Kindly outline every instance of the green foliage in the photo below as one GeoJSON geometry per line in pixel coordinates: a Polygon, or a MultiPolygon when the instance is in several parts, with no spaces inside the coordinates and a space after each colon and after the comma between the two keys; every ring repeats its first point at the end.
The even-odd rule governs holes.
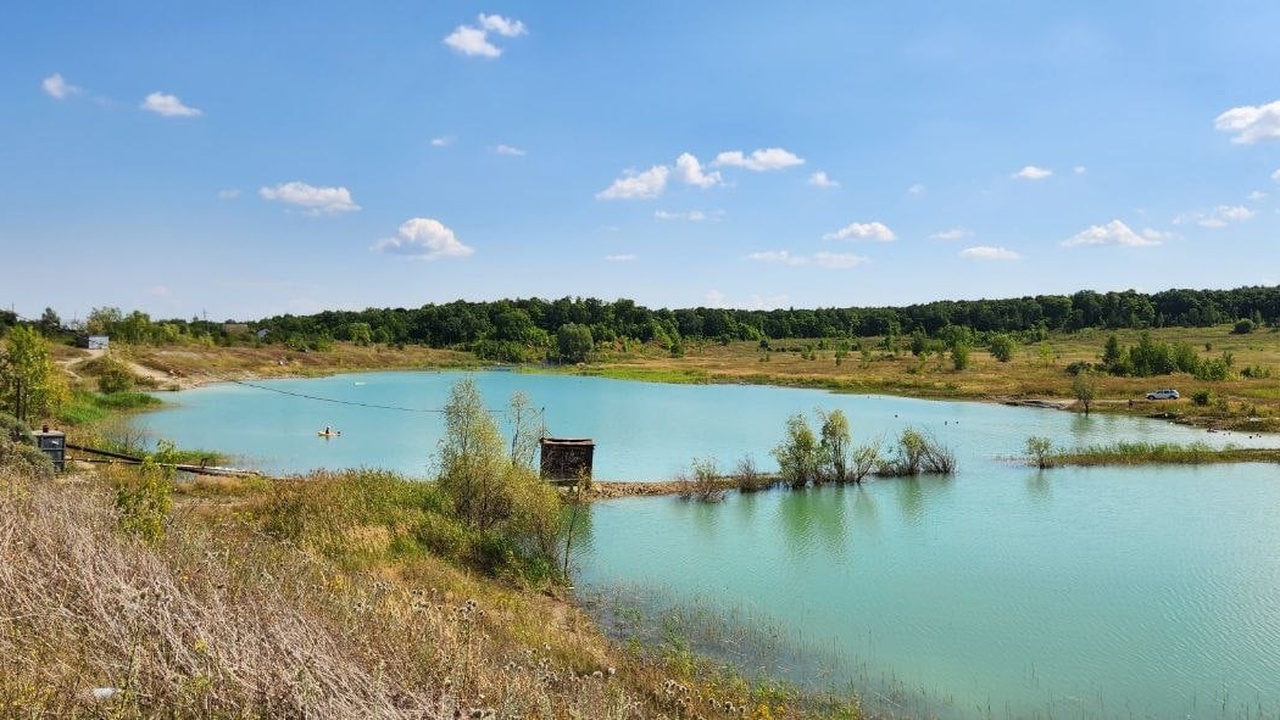
{"type": "Polygon", "coordinates": [[[172,503],[173,480],[176,473],[172,466],[175,446],[167,441],[162,441],[153,455],[149,455],[133,474],[122,477],[117,483],[115,504],[117,509],[119,526],[124,532],[135,535],[147,542],[154,543],[163,540],[165,525],[172,503]]]}
{"type": "Polygon", "coordinates": [[[845,414],[839,408],[828,413],[819,409],[818,416],[821,424],[819,448],[820,461],[819,478],[842,483],[849,479],[848,466],[848,457],[851,435],[849,422],[845,414]]]}
{"type": "Polygon", "coordinates": [[[954,474],[956,464],[954,454],[950,449],[942,446],[930,435],[909,427],[904,429],[898,439],[893,456],[880,461],[878,472],[883,475],[898,477],[925,474],[954,474]]]}
{"type": "Polygon", "coordinates": [[[783,442],[774,448],[771,453],[778,462],[782,480],[793,488],[800,488],[817,479],[821,463],[821,454],[818,441],[803,414],[798,413],[788,418],[786,428],[786,437],[783,442]]]}
{"type": "Polygon", "coordinates": [[[679,494],[682,499],[689,500],[697,500],[701,502],[717,502],[723,499],[725,489],[719,481],[719,472],[714,458],[694,459],[688,473],[682,474],[678,479],[680,488],[679,494]]]}
{"type": "Polygon", "coordinates": [[[18,476],[36,480],[51,480],[54,475],[54,467],[48,456],[33,445],[26,442],[12,440],[6,435],[0,435],[0,473],[13,473],[18,476]]]}
{"type": "Polygon", "coordinates": [[[1253,332],[1256,326],[1254,320],[1247,318],[1235,321],[1232,331],[1233,334],[1249,334],[1253,332]]]}
{"type": "Polygon", "coordinates": [[[1209,405],[1211,397],[1211,392],[1207,389],[1201,389],[1194,392],[1192,396],[1192,401],[1194,405],[1201,407],[1206,407],[1209,405]]]}
{"type": "MultiPolygon", "coordinates": [[[[518,422],[510,453],[494,419],[486,409],[474,378],[466,377],[454,384],[444,409],[445,433],[440,441],[438,454],[440,470],[437,483],[460,520],[476,531],[506,533],[537,557],[551,558],[559,528],[560,504],[555,489],[541,480],[532,466],[532,453],[522,452],[521,432],[527,437],[532,426],[526,422],[518,422]]],[[[517,397],[512,406],[528,414],[528,400],[517,397]]]]}
{"type": "Polygon", "coordinates": [[[950,356],[954,370],[958,371],[962,371],[968,368],[970,360],[970,349],[968,345],[963,343],[956,343],[951,347],[950,356]]]}
{"type": "Polygon", "coordinates": [[[1097,383],[1096,378],[1091,371],[1084,370],[1075,375],[1072,384],[1072,390],[1077,400],[1083,408],[1086,415],[1088,415],[1097,392],[1097,383]]]}
{"type": "Polygon", "coordinates": [[[1000,333],[991,336],[988,342],[989,351],[994,358],[1001,362],[1008,362],[1013,359],[1016,344],[1013,338],[1006,334],[1000,333]]]}
{"type": "Polygon", "coordinates": [[[1049,456],[1052,450],[1052,442],[1049,438],[1040,436],[1032,436],[1027,439],[1026,444],[1027,453],[1031,456],[1033,465],[1043,470],[1049,466],[1049,456]]]}
{"type": "Polygon", "coordinates": [[[5,439],[24,444],[32,445],[35,441],[30,428],[25,422],[19,420],[15,417],[4,412],[0,412],[0,439],[5,439]]]}
{"type": "Polygon", "coordinates": [[[97,383],[100,392],[108,394],[126,392],[133,389],[138,379],[124,362],[105,354],[98,362],[98,374],[97,383]]]}
{"type": "Polygon", "coordinates": [[[573,323],[566,323],[557,330],[557,348],[559,356],[562,362],[575,363],[586,362],[594,348],[594,340],[589,326],[573,323]]]}
{"type": "Polygon", "coordinates": [[[48,417],[56,413],[65,401],[67,393],[65,381],[53,362],[47,340],[34,328],[20,326],[15,328],[8,334],[5,351],[0,354],[0,408],[11,410],[14,417],[24,421],[36,418],[48,417]]]}

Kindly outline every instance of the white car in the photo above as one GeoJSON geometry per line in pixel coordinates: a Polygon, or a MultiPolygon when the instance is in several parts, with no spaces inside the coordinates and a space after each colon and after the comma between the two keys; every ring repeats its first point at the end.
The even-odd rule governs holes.
{"type": "Polygon", "coordinates": [[[1179,399],[1179,392],[1175,389],[1160,389],[1146,394],[1146,400],[1174,400],[1179,399]]]}

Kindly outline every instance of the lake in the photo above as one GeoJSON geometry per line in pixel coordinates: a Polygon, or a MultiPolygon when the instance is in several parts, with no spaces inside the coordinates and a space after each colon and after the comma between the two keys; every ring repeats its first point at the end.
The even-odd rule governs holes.
{"type": "MultiPolygon", "coordinates": [[[[774,672],[818,686],[860,690],[869,708],[891,713],[953,717],[1280,717],[1280,470],[1272,464],[1035,470],[1015,460],[1032,434],[1068,447],[1135,440],[1278,447],[1280,438],[1198,431],[1159,421],[1012,407],[739,385],[673,385],[489,371],[474,376],[490,407],[499,412],[511,392],[522,391],[541,409],[551,435],[594,438],[597,478],[627,480],[669,479],[696,458],[714,457],[725,470],[746,453],[767,469],[788,415],[840,408],[849,416],[856,443],[893,437],[907,425],[927,431],[956,452],[960,471],[950,478],[878,480],[858,487],[734,495],[714,506],[665,497],[628,499],[594,504],[575,555],[576,580],[583,597],[604,597],[657,614],[669,606],[706,613],[757,637],[745,645],[775,643],[789,650],[768,665],[774,672]]],[[[241,452],[236,461],[279,474],[321,467],[379,467],[427,477],[443,423],[438,412],[459,372],[370,374],[218,385],[162,396],[172,407],[133,420],[145,433],[190,447],[241,452]],[[340,438],[316,437],[326,425],[342,431],[340,438]]]]}

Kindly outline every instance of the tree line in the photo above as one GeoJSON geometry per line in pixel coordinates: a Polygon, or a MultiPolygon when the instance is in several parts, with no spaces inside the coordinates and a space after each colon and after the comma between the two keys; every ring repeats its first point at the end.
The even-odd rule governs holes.
{"type": "MultiPolygon", "coordinates": [[[[218,344],[273,343],[299,350],[324,350],[337,340],[360,344],[415,345],[472,350],[482,358],[507,361],[584,361],[597,344],[620,342],[655,343],[680,355],[685,342],[816,338],[911,337],[947,340],[960,333],[985,339],[996,334],[1016,334],[1031,340],[1038,334],[1095,329],[1145,329],[1169,326],[1200,327],[1247,320],[1255,326],[1280,326],[1280,287],[1251,286],[1227,290],[1174,289],[1148,294],[1132,290],[1102,293],[1085,290],[1069,295],[1041,295],[1004,299],[937,301],[900,307],[793,308],[762,310],[716,308],[650,309],[625,298],[610,302],[594,298],[514,299],[480,302],[462,300],[413,308],[371,308],[357,311],[329,310],[309,315],[278,315],[251,321],[154,320],[139,310],[126,314],[116,308],[95,308],[85,320],[67,327],[52,310],[29,323],[48,335],[69,331],[106,335],[125,343],[162,344],[190,341],[218,344]]],[[[20,322],[16,314],[0,312],[0,332],[20,322]]]]}

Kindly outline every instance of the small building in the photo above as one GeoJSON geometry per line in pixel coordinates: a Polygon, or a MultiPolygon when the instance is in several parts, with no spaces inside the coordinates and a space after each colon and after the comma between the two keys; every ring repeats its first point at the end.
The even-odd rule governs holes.
{"type": "Polygon", "coordinates": [[[82,335],[77,338],[79,347],[91,350],[107,350],[109,345],[109,337],[105,335],[82,335]]]}
{"type": "Polygon", "coordinates": [[[545,437],[540,440],[540,473],[542,478],[556,482],[575,481],[581,478],[591,479],[592,474],[594,450],[594,440],[587,438],[555,438],[545,437]]]}
{"type": "Polygon", "coordinates": [[[40,431],[33,433],[37,448],[46,454],[52,463],[56,472],[62,473],[65,469],[66,447],[65,433],[58,431],[51,431],[46,427],[40,431]]]}

